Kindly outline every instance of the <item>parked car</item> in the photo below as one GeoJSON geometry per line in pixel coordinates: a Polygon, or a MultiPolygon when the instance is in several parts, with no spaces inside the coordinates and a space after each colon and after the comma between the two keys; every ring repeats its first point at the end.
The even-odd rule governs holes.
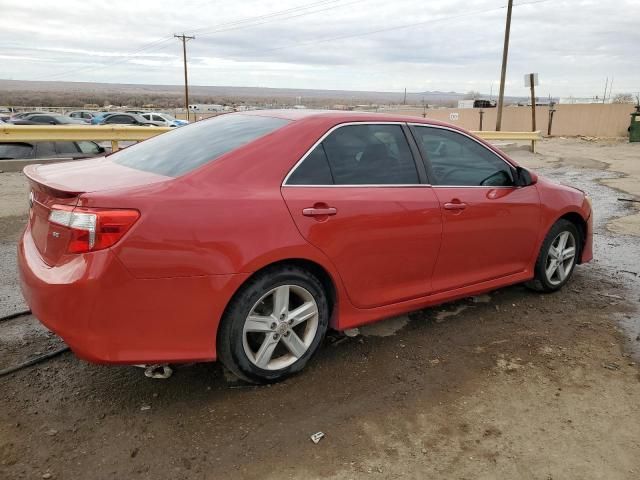
{"type": "Polygon", "coordinates": [[[36,125],[40,124],[47,125],[86,125],[85,121],[53,113],[44,112],[42,113],[35,113],[12,119],[11,122],[17,125],[36,125]]]}
{"type": "Polygon", "coordinates": [[[67,113],[70,118],[74,118],[82,120],[86,123],[91,123],[91,120],[95,117],[102,112],[98,112],[89,110],[78,110],[67,113]]]}
{"type": "Polygon", "coordinates": [[[90,141],[67,141],[53,142],[43,141],[41,142],[0,142],[0,160],[15,159],[56,158],[69,158],[74,159],[91,157],[105,154],[109,152],[105,148],[94,142],[90,141]]]}
{"type": "Polygon", "coordinates": [[[151,113],[144,113],[140,115],[140,116],[149,121],[151,121],[159,125],[167,127],[178,127],[183,126],[189,124],[189,122],[185,120],[180,120],[168,114],[156,112],[151,113]]]}
{"type": "Polygon", "coordinates": [[[51,112],[33,111],[25,111],[27,112],[22,112],[14,113],[10,118],[11,121],[24,118],[25,117],[29,115],[36,114],[48,114],[50,113],[55,115],[56,114],[51,112]]]}
{"type": "Polygon", "coordinates": [[[90,123],[94,125],[100,124],[103,121],[109,116],[119,112],[97,112],[97,114],[91,119],[90,123]]]}
{"type": "Polygon", "coordinates": [[[144,126],[159,126],[159,123],[146,120],[146,119],[138,115],[127,113],[114,113],[116,114],[105,116],[103,120],[99,123],[103,125],[112,124],[133,125],[144,126]]]}
{"type": "Polygon", "coordinates": [[[577,264],[592,260],[592,204],[583,191],[551,182],[518,165],[500,150],[460,128],[426,119],[359,112],[282,111],[239,112],[204,120],[139,143],[104,158],[54,165],[28,166],[24,172],[30,183],[32,205],[29,223],[19,244],[18,259],[23,295],[36,317],[65,340],[78,357],[99,363],[146,364],[220,360],[237,376],[258,383],[278,381],[302,369],[318,348],[329,326],[338,330],[350,329],[387,317],[522,282],[539,291],[557,291],[568,282],[577,264]]]}

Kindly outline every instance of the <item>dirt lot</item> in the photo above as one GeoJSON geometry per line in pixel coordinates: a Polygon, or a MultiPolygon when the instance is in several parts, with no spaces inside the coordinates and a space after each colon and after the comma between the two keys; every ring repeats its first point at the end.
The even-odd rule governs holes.
{"type": "MultiPolygon", "coordinates": [[[[596,218],[595,262],[579,267],[571,283],[562,292],[542,296],[517,285],[486,295],[392,319],[365,329],[355,338],[332,336],[306,371],[282,384],[259,388],[236,383],[216,364],[179,366],[169,380],[149,380],[136,368],[95,366],[79,361],[71,353],[0,379],[0,478],[104,479],[108,478],[281,479],[285,478],[544,479],[636,479],[640,477],[640,374],[637,351],[640,341],[640,228],[638,204],[618,201],[617,197],[640,199],[640,144],[572,139],[555,139],[542,142],[536,155],[517,149],[511,153],[516,159],[559,181],[585,188],[593,198],[596,218]],[[308,437],[319,430],[327,435],[317,446],[308,437]]],[[[0,174],[0,316],[23,307],[15,282],[15,246],[26,208],[23,179],[17,174],[0,174]]],[[[28,316],[0,323],[0,369],[58,345],[58,341],[28,316]]]]}

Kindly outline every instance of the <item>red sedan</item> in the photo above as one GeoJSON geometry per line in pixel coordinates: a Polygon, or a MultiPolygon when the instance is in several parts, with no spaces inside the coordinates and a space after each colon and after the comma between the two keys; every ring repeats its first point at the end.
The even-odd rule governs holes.
{"type": "Polygon", "coordinates": [[[570,279],[575,265],[592,259],[592,221],[590,199],[580,190],[552,183],[521,167],[496,148],[457,127],[418,118],[359,113],[295,111],[261,111],[220,116],[172,131],[99,159],[25,168],[30,184],[30,220],[18,247],[22,292],[35,315],[49,328],[60,335],[80,358],[102,363],[141,364],[221,360],[236,375],[253,382],[274,382],[302,369],[319,345],[328,327],[344,330],[408,311],[522,282],[545,292],[558,290],[570,279]]]}

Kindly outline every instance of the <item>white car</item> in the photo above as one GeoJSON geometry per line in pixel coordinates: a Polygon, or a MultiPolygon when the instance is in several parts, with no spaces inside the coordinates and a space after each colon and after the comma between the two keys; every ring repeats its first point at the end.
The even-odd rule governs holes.
{"type": "Polygon", "coordinates": [[[159,112],[148,112],[141,114],[142,117],[159,125],[169,127],[178,127],[183,126],[188,124],[189,122],[185,120],[179,120],[168,114],[163,113],[159,112]]]}

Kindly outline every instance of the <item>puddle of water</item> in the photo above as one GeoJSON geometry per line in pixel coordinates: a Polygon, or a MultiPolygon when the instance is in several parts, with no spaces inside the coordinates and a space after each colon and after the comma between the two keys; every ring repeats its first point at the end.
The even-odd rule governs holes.
{"type": "Polygon", "coordinates": [[[452,310],[448,310],[440,311],[436,313],[435,321],[438,323],[443,322],[447,318],[455,316],[461,313],[470,307],[467,305],[461,305],[452,310]]]}
{"type": "Polygon", "coordinates": [[[393,317],[388,319],[360,327],[359,330],[362,335],[367,336],[385,337],[394,335],[406,325],[409,321],[409,318],[406,314],[401,316],[393,317]]]}
{"type": "Polygon", "coordinates": [[[574,170],[569,166],[539,168],[537,171],[546,177],[555,181],[582,189],[591,197],[594,211],[594,259],[592,263],[595,267],[602,269],[607,276],[617,282],[623,288],[607,293],[621,296],[636,307],[636,312],[620,317],[618,322],[628,340],[629,347],[634,358],[640,359],[640,342],[635,340],[640,333],[640,310],[638,306],[640,302],[640,240],[634,236],[611,233],[606,227],[607,223],[616,218],[625,216],[636,212],[630,206],[616,199],[622,195],[614,189],[598,183],[598,179],[619,178],[624,175],[614,172],[586,169],[574,170]]]}

